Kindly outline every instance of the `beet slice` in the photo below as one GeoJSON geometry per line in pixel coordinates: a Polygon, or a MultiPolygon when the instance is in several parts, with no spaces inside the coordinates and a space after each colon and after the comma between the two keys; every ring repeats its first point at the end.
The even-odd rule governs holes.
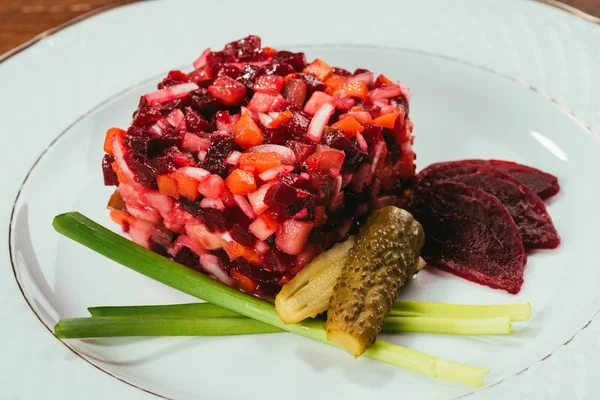
{"type": "Polygon", "coordinates": [[[511,176],[484,164],[478,164],[469,162],[456,161],[433,164],[418,174],[417,179],[417,185],[431,185],[438,181],[450,181],[462,183],[482,190],[495,196],[506,207],[520,231],[524,246],[528,248],[556,248],[560,242],[559,236],[548,213],[542,200],[526,186],[511,176]]]}
{"type": "Polygon", "coordinates": [[[413,194],[408,209],[423,226],[426,233],[426,242],[421,256],[430,264],[471,281],[494,288],[505,290],[512,294],[519,293],[523,280],[523,273],[527,258],[518,228],[507,210],[496,197],[481,190],[460,183],[450,182],[439,182],[434,185],[419,187],[413,194]]]}
{"type": "Polygon", "coordinates": [[[525,185],[530,189],[538,196],[542,199],[546,199],[554,195],[559,192],[560,188],[557,178],[552,175],[531,167],[513,162],[500,160],[464,160],[467,162],[483,164],[510,175],[525,185]]]}

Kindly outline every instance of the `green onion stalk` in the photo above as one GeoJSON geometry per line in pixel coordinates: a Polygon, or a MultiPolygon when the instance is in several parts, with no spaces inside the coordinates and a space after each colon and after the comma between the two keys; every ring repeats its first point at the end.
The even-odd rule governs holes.
{"type": "MultiPolygon", "coordinates": [[[[178,290],[228,310],[279,329],[287,331],[335,346],[335,344],[327,341],[322,321],[315,320],[307,321],[298,324],[286,325],[280,320],[272,304],[246,294],[225,285],[209,277],[163,257],[128,240],[100,225],[79,213],[73,212],[56,216],[52,225],[58,232],[91,249],[135,271],[178,290]]],[[[366,357],[442,379],[474,386],[483,386],[483,378],[490,369],[453,362],[380,340],[376,341],[364,354],[366,357]]]]}

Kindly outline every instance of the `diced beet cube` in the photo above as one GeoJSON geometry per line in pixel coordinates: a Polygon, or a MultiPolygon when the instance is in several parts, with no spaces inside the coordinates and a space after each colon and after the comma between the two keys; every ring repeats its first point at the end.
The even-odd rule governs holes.
{"type": "Polygon", "coordinates": [[[285,183],[279,182],[270,187],[265,196],[264,201],[265,204],[270,207],[282,210],[284,210],[294,202],[297,198],[297,192],[295,188],[285,183]]]}
{"type": "Polygon", "coordinates": [[[108,154],[105,154],[102,160],[102,167],[104,182],[104,186],[118,186],[119,183],[117,175],[114,171],[111,164],[116,160],[108,154]]]}
{"type": "Polygon", "coordinates": [[[342,151],[334,150],[327,150],[311,155],[305,162],[309,169],[314,169],[320,171],[324,173],[329,173],[333,177],[337,177],[339,174],[342,166],[344,162],[345,155],[342,151]]]}
{"type": "Polygon", "coordinates": [[[233,240],[237,242],[243,246],[248,248],[252,248],[253,246],[252,236],[250,234],[247,229],[244,228],[238,224],[234,224],[231,229],[230,234],[233,240]]]}
{"type": "Polygon", "coordinates": [[[364,126],[364,130],[362,133],[362,135],[366,141],[369,147],[371,147],[378,142],[383,138],[382,131],[383,133],[383,129],[380,125],[368,124],[364,126]]]}
{"type": "Polygon", "coordinates": [[[255,92],[267,93],[274,94],[278,94],[281,90],[283,86],[283,78],[278,75],[260,75],[257,79],[255,83],[253,88],[255,92]]]}
{"type": "Polygon", "coordinates": [[[274,61],[283,62],[288,64],[292,66],[296,71],[300,72],[304,69],[306,65],[306,61],[305,54],[301,52],[297,53],[286,51],[278,51],[273,58],[274,61]]]}
{"type": "Polygon", "coordinates": [[[154,242],[168,248],[175,238],[175,234],[164,226],[162,223],[160,223],[153,226],[152,231],[151,238],[154,242]]]}
{"type": "Polygon", "coordinates": [[[324,140],[327,145],[333,148],[344,151],[345,155],[343,167],[350,172],[355,172],[361,164],[369,158],[368,154],[362,151],[352,139],[351,139],[340,130],[334,129],[326,129],[324,136],[324,140]]]}
{"type": "Polygon", "coordinates": [[[283,222],[288,218],[288,214],[285,210],[275,209],[269,209],[263,214],[267,217],[274,220],[278,223],[282,223],[283,222]]]}
{"type": "Polygon", "coordinates": [[[246,87],[239,82],[227,76],[220,76],[209,86],[208,90],[209,94],[213,96],[226,106],[239,105],[244,98],[246,91],[246,87]]]}
{"type": "Polygon", "coordinates": [[[201,114],[206,118],[207,118],[215,112],[222,106],[218,99],[211,95],[206,88],[201,88],[190,93],[188,101],[189,105],[197,112],[201,114]]]}
{"type": "Polygon", "coordinates": [[[310,116],[302,112],[293,112],[294,116],[285,120],[276,128],[266,130],[270,143],[277,144],[282,144],[289,140],[302,140],[306,134],[310,123],[310,116]]]}
{"type": "Polygon", "coordinates": [[[142,128],[146,127],[150,124],[162,119],[163,115],[162,114],[159,106],[152,106],[145,104],[147,105],[140,106],[133,116],[132,126],[142,128]]]}
{"type": "Polygon", "coordinates": [[[290,65],[286,63],[274,63],[263,66],[261,69],[261,73],[268,75],[278,75],[282,77],[295,72],[294,68],[290,65]]]}
{"type": "Polygon", "coordinates": [[[348,110],[352,108],[355,104],[355,100],[353,98],[349,97],[345,97],[343,98],[335,98],[333,101],[334,106],[339,110],[348,110]]]}
{"type": "Polygon", "coordinates": [[[328,200],[330,195],[333,188],[333,179],[328,175],[324,173],[317,171],[311,171],[309,181],[312,189],[314,190],[318,197],[324,199],[325,204],[328,200]]]}
{"type": "Polygon", "coordinates": [[[242,73],[241,69],[235,65],[227,64],[226,64],[219,66],[216,72],[216,77],[220,77],[225,76],[234,79],[238,78],[242,73]]]}
{"type": "Polygon", "coordinates": [[[239,81],[245,86],[249,89],[253,89],[255,83],[257,79],[261,72],[261,67],[254,65],[245,65],[242,69],[241,75],[236,79],[239,81]]]}
{"type": "Polygon", "coordinates": [[[212,173],[223,177],[227,175],[227,170],[228,168],[225,160],[233,149],[234,143],[233,135],[226,133],[218,132],[220,133],[214,133],[211,137],[211,143],[209,148],[208,148],[206,157],[202,165],[207,170],[212,173]]]}
{"type": "Polygon", "coordinates": [[[300,163],[304,162],[314,151],[316,146],[315,144],[309,144],[290,140],[285,143],[285,146],[291,149],[294,153],[296,157],[297,162],[300,163]]]}
{"type": "Polygon", "coordinates": [[[193,269],[198,270],[199,268],[199,256],[194,253],[188,248],[184,246],[177,254],[174,259],[176,262],[186,266],[193,269]]]}
{"type": "Polygon", "coordinates": [[[148,163],[148,160],[132,152],[130,152],[124,156],[125,162],[130,169],[136,174],[137,181],[147,187],[153,189],[157,189],[156,178],[157,174],[150,166],[148,163]]]}
{"type": "Polygon", "coordinates": [[[264,263],[265,267],[272,271],[280,273],[284,272],[291,268],[293,265],[294,258],[278,249],[274,248],[269,252],[263,256],[262,261],[264,263]]]}
{"type": "MultiPolygon", "coordinates": [[[[197,215],[201,220],[208,228],[211,232],[222,232],[228,230],[232,225],[229,220],[228,215],[221,211],[215,209],[209,208],[201,208],[198,203],[198,207],[196,211],[193,215],[197,215]]],[[[183,203],[184,198],[180,199],[183,203]]]]}
{"type": "Polygon", "coordinates": [[[310,73],[301,73],[300,75],[301,77],[307,85],[307,94],[311,96],[313,92],[318,91],[324,91],[326,87],[325,83],[318,78],[314,75],[310,73]]]}
{"type": "Polygon", "coordinates": [[[290,79],[283,88],[282,93],[283,96],[287,101],[296,103],[302,105],[306,99],[307,91],[307,84],[301,79],[290,79]]]}
{"type": "Polygon", "coordinates": [[[232,226],[235,222],[241,226],[247,230],[252,221],[240,208],[239,206],[235,205],[230,207],[226,210],[228,223],[232,226]]]}
{"type": "Polygon", "coordinates": [[[227,44],[222,52],[225,56],[234,58],[238,62],[245,62],[258,61],[266,59],[266,55],[261,51],[261,41],[260,37],[254,35],[250,35],[245,38],[227,44]]]}
{"type": "Polygon", "coordinates": [[[187,131],[194,133],[203,131],[208,132],[212,131],[210,123],[197,113],[190,107],[185,107],[185,117],[186,127],[187,131]]]}
{"type": "Polygon", "coordinates": [[[333,67],[333,73],[337,75],[346,76],[350,76],[351,74],[348,70],[341,68],[337,67],[333,67]]]}
{"type": "Polygon", "coordinates": [[[188,82],[188,75],[178,70],[173,70],[168,73],[167,77],[164,78],[162,82],[158,84],[158,89],[164,89],[164,88],[179,84],[188,82]]]}

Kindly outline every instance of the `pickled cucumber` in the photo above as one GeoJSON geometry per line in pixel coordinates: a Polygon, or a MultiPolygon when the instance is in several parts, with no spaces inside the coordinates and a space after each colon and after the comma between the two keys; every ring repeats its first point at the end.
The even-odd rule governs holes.
{"type": "Polygon", "coordinates": [[[296,275],[291,281],[284,285],[275,300],[276,311],[285,324],[292,324],[300,322],[306,318],[313,317],[327,310],[337,280],[341,273],[347,259],[350,248],[354,245],[354,237],[349,237],[346,241],[337,244],[329,250],[322,253],[318,256],[296,275]]]}
{"type": "Polygon", "coordinates": [[[417,269],[419,256],[425,240],[425,235],[422,227],[409,212],[393,206],[388,206],[376,211],[370,216],[360,232],[339,277],[329,304],[328,317],[325,326],[328,340],[339,344],[355,357],[359,356],[374,343],[376,336],[382,329],[385,317],[397,296],[401,287],[413,276],[417,269]]]}

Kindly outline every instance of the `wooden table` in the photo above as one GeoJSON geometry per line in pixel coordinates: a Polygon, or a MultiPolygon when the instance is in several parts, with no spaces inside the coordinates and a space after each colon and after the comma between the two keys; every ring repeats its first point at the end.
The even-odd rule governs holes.
{"type": "MultiPolygon", "coordinates": [[[[84,13],[106,6],[128,2],[121,0],[0,0],[0,55],[25,42],[44,31],[64,23],[84,13]]],[[[595,16],[600,17],[600,0],[563,0],[563,2],[595,16]]]]}

